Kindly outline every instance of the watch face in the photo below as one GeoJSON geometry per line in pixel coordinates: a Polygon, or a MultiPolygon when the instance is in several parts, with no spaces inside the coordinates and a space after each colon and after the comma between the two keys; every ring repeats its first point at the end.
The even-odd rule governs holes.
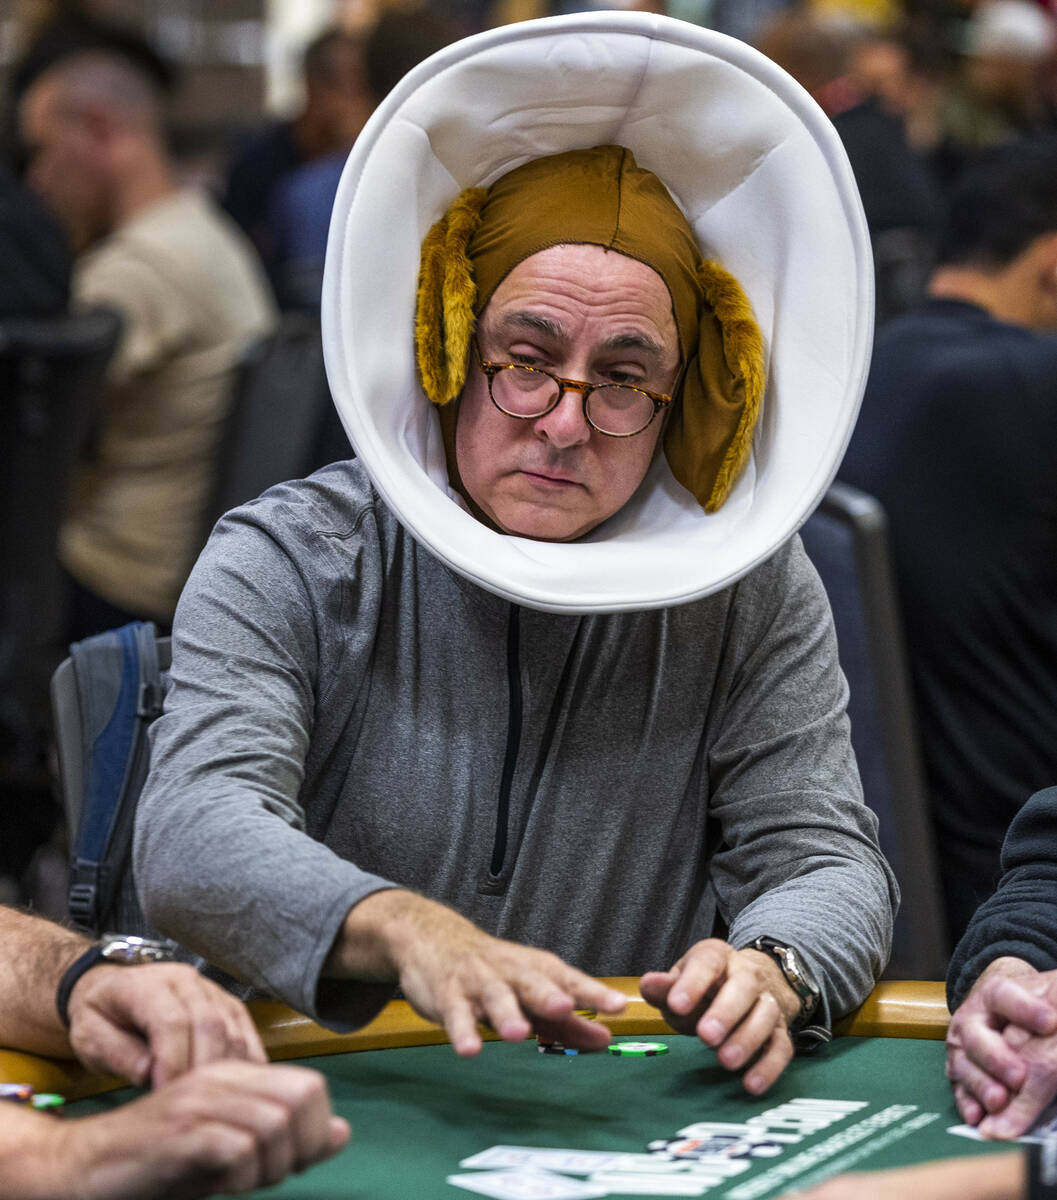
{"type": "Polygon", "coordinates": [[[172,957],[169,947],[163,942],[132,936],[111,936],[106,939],[101,948],[102,955],[108,962],[135,965],[151,962],[166,961],[172,957]]]}

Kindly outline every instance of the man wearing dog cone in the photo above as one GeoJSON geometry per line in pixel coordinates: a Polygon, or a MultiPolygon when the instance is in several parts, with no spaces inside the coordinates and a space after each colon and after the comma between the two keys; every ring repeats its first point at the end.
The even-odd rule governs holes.
{"type": "Polygon", "coordinates": [[[516,25],[455,44],[411,73],[379,109],[351,154],[335,207],[324,292],[324,336],[331,385],[358,458],[273,490],[220,522],[183,596],[174,629],[173,686],[154,733],[152,770],[136,821],[135,876],[149,920],[218,966],[340,1029],[366,1021],[398,986],[420,1013],[445,1025],[458,1054],[477,1053],[481,1022],[513,1041],[535,1031],[581,1049],[601,1049],[609,1034],[574,1010],[618,1011],[623,999],[590,976],[641,974],[643,995],[677,1028],[698,1034],[753,1093],[766,1090],[792,1057],[794,1038],[823,1039],[832,1019],[862,1000],[887,961],[896,891],[857,779],[828,603],[794,533],[828,485],[854,420],[870,343],[870,254],[854,186],[834,133],[800,88],[748,46],[680,22],[637,14],[604,13],[516,25]]]}

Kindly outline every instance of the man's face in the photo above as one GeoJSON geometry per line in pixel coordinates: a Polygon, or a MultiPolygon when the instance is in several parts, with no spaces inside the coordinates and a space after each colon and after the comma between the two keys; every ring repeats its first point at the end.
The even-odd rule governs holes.
{"type": "MultiPolygon", "coordinates": [[[[679,368],[678,340],[669,294],[660,276],[647,265],[596,245],[559,245],[526,258],[500,283],[480,317],[477,336],[482,356],[487,361],[522,363],[542,368],[557,376],[592,383],[629,383],[659,393],[671,393],[679,368]]],[[[597,433],[586,421],[581,393],[566,390],[557,406],[543,417],[524,420],[510,417],[493,406],[485,377],[473,358],[461,396],[456,435],[457,461],[463,484],[480,509],[504,532],[543,540],[566,541],[580,537],[618,511],[634,493],[650,465],[664,423],[659,416],[642,432],[626,439],[597,433]]]]}
{"type": "Polygon", "coordinates": [[[105,166],[105,149],[88,116],[77,112],[64,99],[61,84],[45,74],[26,93],[20,109],[20,135],[29,155],[28,182],[59,218],[65,227],[75,249],[80,250],[106,231],[109,189],[105,166]]]}

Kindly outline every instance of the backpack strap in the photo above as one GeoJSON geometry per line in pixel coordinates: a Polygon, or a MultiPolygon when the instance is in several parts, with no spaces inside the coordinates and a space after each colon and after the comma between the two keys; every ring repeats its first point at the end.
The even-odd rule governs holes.
{"type": "Polygon", "coordinates": [[[128,857],[137,801],[146,775],[149,757],[146,729],[162,711],[163,689],[153,622],[136,622],[74,644],[71,648],[81,716],[85,784],[80,823],[74,843],[68,901],[69,913],[77,924],[97,934],[111,907],[128,857]]]}

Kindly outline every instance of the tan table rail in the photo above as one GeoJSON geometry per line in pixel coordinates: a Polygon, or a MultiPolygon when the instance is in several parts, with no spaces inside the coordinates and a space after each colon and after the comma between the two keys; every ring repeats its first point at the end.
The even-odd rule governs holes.
{"type": "MultiPolygon", "coordinates": [[[[447,1039],[442,1029],[418,1016],[405,1001],[392,1001],[371,1023],[350,1034],[335,1034],[282,1004],[272,1001],[254,1001],[250,1005],[270,1058],[278,1060],[365,1050],[444,1043],[447,1039]]],[[[886,1036],[932,1039],[944,1038],[949,1018],[941,982],[889,981],[880,983],[857,1011],[837,1023],[835,1033],[846,1036],[886,1036]]],[[[73,1100],[122,1086],[121,1081],[89,1073],[74,1062],[45,1059],[0,1048],[0,1082],[30,1083],[39,1091],[57,1092],[73,1100]]],[[[672,1032],[657,1010],[640,999],[636,979],[620,977],[605,981],[628,996],[628,1007],[622,1015],[598,1017],[616,1035],[658,1035],[672,1032]]]]}

